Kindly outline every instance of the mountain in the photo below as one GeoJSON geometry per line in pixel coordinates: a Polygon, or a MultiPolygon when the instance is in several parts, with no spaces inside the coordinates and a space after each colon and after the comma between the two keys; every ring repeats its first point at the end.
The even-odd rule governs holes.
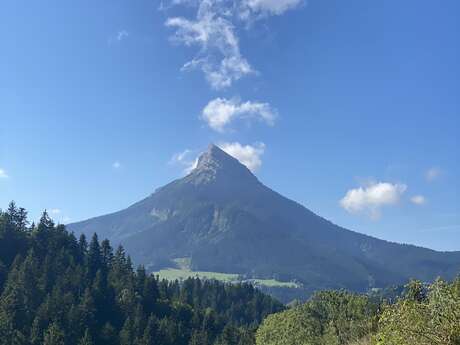
{"type": "Polygon", "coordinates": [[[231,273],[237,273],[248,278],[273,279],[285,282],[296,281],[307,291],[328,288],[345,288],[357,291],[364,291],[370,288],[405,283],[410,277],[429,282],[439,276],[451,279],[460,272],[460,252],[439,252],[410,245],[397,244],[381,240],[342,228],[315,214],[301,205],[280,195],[263,185],[243,164],[212,144],[199,159],[197,166],[190,174],[155,191],[152,195],[122,211],[72,224],[67,227],[77,233],[91,234],[96,231],[100,238],[108,238],[113,242],[122,244],[135,262],[144,264],[151,271],[174,266],[177,259],[188,258],[192,270],[231,273]]]}

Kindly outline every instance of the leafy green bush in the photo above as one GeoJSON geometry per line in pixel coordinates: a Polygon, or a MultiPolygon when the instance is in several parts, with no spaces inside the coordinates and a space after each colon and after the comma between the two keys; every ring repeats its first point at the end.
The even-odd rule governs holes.
{"type": "Polygon", "coordinates": [[[451,284],[439,279],[430,286],[426,288],[419,282],[415,281],[410,283],[408,287],[408,292],[405,298],[401,299],[393,305],[387,305],[384,309],[379,321],[379,331],[375,341],[379,345],[460,345],[460,278],[458,278],[451,284]]]}
{"type": "Polygon", "coordinates": [[[377,306],[371,302],[367,296],[353,294],[343,291],[326,291],[315,294],[311,300],[304,304],[283,312],[268,316],[259,328],[256,335],[256,345],[309,345],[313,344],[326,345],[345,345],[353,341],[358,341],[375,330],[377,306]]]}

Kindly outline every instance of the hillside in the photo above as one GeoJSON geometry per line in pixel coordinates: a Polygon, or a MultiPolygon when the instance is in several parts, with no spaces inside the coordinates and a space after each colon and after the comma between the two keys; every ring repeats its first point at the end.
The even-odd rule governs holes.
{"type": "Polygon", "coordinates": [[[119,212],[68,225],[70,230],[89,235],[96,231],[103,237],[108,237],[113,243],[122,243],[137,263],[145,264],[149,270],[154,271],[164,268],[177,267],[177,260],[189,260],[191,271],[201,271],[237,274],[246,279],[275,279],[281,282],[295,281],[302,286],[302,293],[307,294],[319,289],[332,288],[345,288],[362,292],[370,288],[405,283],[410,277],[429,282],[438,276],[453,278],[460,270],[460,252],[440,252],[418,247],[387,242],[342,228],[324,219],[297,203],[284,197],[262,184],[244,165],[212,144],[200,158],[197,167],[187,176],[162,187],[145,199],[119,212]]]}

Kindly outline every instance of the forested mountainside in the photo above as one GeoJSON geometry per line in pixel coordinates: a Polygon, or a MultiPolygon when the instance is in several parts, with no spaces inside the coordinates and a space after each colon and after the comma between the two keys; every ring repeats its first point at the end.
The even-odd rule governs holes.
{"type": "Polygon", "coordinates": [[[207,345],[254,345],[254,331],[266,315],[285,309],[281,304],[248,284],[226,285],[213,281],[187,280],[182,283],[162,281],[147,273],[142,266],[134,270],[131,260],[121,246],[114,252],[108,240],[99,241],[95,234],[88,244],[84,234],[78,240],[61,225],[56,226],[45,212],[37,225],[28,225],[26,211],[12,203],[7,211],[0,214],[0,345],[207,345]]]}
{"type": "Polygon", "coordinates": [[[460,269],[460,252],[438,252],[424,248],[388,242],[342,228],[320,217],[301,205],[280,195],[264,185],[240,162],[212,144],[200,158],[196,168],[188,175],[161,188],[145,199],[120,212],[69,225],[69,229],[77,233],[91,234],[96,232],[116,243],[122,243],[135,262],[144,264],[151,271],[175,266],[178,259],[188,258],[192,271],[207,271],[237,274],[250,279],[272,279],[282,282],[297,282],[298,289],[288,289],[282,293],[277,288],[269,289],[271,293],[285,296],[286,300],[302,296],[307,296],[317,290],[345,288],[362,293],[370,288],[404,284],[412,278],[431,282],[439,276],[452,280],[460,269]]]}

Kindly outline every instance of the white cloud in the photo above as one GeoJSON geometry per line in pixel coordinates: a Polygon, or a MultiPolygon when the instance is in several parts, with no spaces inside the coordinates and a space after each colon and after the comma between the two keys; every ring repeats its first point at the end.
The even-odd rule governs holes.
{"type": "Polygon", "coordinates": [[[117,41],[121,41],[129,37],[129,33],[125,30],[122,30],[118,32],[116,37],[117,41]]]}
{"type": "Polygon", "coordinates": [[[160,9],[165,10],[175,6],[184,6],[196,8],[197,12],[194,19],[182,17],[171,17],[166,20],[165,25],[176,29],[173,40],[190,47],[195,46],[199,48],[197,55],[190,61],[184,64],[181,71],[186,71],[194,69],[199,69],[203,72],[208,83],[215,89],[223,89],[229,87],[236,81],[247,75],[256,73],[247,60],[241,55],[239,40],[237,33],[238,26],[242,23],[252,22],[258,19],[274,15],[280,15],[289,10],[297,7],[305,1],[301,0],[172,0],[169,5],[160,4],[160,9]]]}
{"type": "Polygon", "coordinates": [[[9,176],[6,172],[5,170],[0,168],[0,178],[9,178],[9,176]]]}
{"type": "Polygon", "coordinates": [[[53,215],[57,215],[61,213],[61,210],[57,208],[53,208],[49,210],[49,214],[53,215]]]}
{"type": "Polygon", "coordinates": [[[188,163],[188,166],[184,169],[184,173],[188,175],[189,174],[197,167],[198,163],[198,157],[193,160],[193,161],[188,163]]]}
{"type": "Polygon", "coordinates": [[[405,184],[395,184],[384,182],[380,182],[378,183],[373,183],[367,186],[349,190],[344,197],[340,201],[341,206],[347,211],[351,213],[364,213],[377,220],[381,214],[381,207],[393,205],[398,203],[403,193],[406,191],[407,187],[405,184]]]}
{"type": "Polygon", "coordinates": [[[121,168],[121,163],[119,161],[115,161],[112,165],[113,168],[116,169],[117,169],[121,168]]]}
{"type": "Polygon", "coordinates": [[[180,165],[183,167],[183,173],[187,175],[188,174],[194,169],[195,169],[198,163],[198,158],[195,152],[189,149],[184,150],[184,151],[174,154],[169,163],[171,164],[180,165]]]}
{"type": "Polygon", "coordinates": [[[429,169],[428,169],[425,174],[425,177],[427,181],[431,182],[439,178],[442,173],[441,169],[437,167],[433,167],[429,169]]]}
{"type": "Polygon", "coordinates": [[[242,10],[241,17],[246,18],[252,14],[273,15],[280,15],[288,10],[293,9],[297,7],[303,3],[303,0],[241,0],[241,8],[242,10]]]}
{"type": "Polygon", "coordinates": [[[426,198],[422,195],[414,195],[416,196],[412,196],[410,200],[411,200],[411,202],[417,205],[422,205],[426,203],[426,198]]]}
{"type": "Polygon", "coordinates": [[[183,162],[186,158],[186,157],[192,153],[192,150],[186,149],[184,151],[177,153],[174,154],[170,161],[171,164],[177,162],[183,162]]]}
{"type": "Polygon", "coordinates": [[[130,34],[129,33],[127,30],[120,30],[115,34],[110,36],[108,40],[108,45],[112,45],[115,44],[120,43],[128,38],[130,34]]]}
{"type": "Polygon", "coordinates": [[[243,103],[235,99],[216,98],[208,103],[202,112],[202,119],[213,129],[217,131],[222,132],[229,123],[238,118],[254,119],[258,119],[272,126],[278,113],[267,103],[254,102],[248,101],[243,103]]]}
{"type": "Polygon", "coordinates": [[[253,172],[257,171],[261,167],[262,163],[261,157],[264,153],[265,149],[265,143],[257,143],[253,145],[242,145],[236,141],[232,143],[222,143],[218,145],[221,149],[230,155],[237,159],[249,169],[253,172]]]}
{"type": "Polygon", "coordinates": [[[241,54],[239,44],[239,40],[235,32],[235,27],[231,20],[231,9],[226,6],[223,1],[209,0],[203,0],[199,2],[195,21],[182,17],[176,17],[168,18],[165,24],[169,27],[177,29],[173,39],[188,46],[196,46],[200,48],[197,56],[183,66],[182,70],[188,70],[199,68],[203,71],[207,80],[214,89],[222,89],[231,86],[236,81],[248,74],[255,72],[247,61],[241,54]]]}

